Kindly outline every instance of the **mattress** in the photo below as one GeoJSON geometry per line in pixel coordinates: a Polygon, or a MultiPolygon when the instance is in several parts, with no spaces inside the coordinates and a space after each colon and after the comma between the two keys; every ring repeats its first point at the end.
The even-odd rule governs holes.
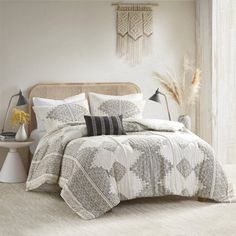
{"type": "Polygon", "coordinates": [[[30,137],[30,138],[34,140],[34,141],[30,146],[30,153],[33,155],[37,147],[40,140],[46,133],[46,131],[43,131],[41,130],[36,129],[32,131],[30,137]]]}

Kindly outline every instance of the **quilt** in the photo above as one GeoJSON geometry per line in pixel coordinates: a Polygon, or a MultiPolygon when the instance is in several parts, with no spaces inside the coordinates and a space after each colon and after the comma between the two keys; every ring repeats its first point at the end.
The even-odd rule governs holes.
{"type": "Polygon", "coordinates": [[[151,197],[171,195],[176,195],[188,197],[198,197],[211,199],[217,202],[231,202],[234,197],[233,191],[219,162],[215,157],[213,149],[204,141],[189,131],[183,128],[183,125],[177,122],[164,121],[151,119],[132,119],[124,120],[124,125],[127,135],[115,136],[101,136],[87,137],[87,130],[85,125],[68,124],[60,126],[46,134],[40,141],[32,161],[26,185],[27,190],[34,190],[45,184],[58,184],[61,188],[61,196],[71,209],[84,219],[92,219],[97,218],[117,205],[124,200],[146,197],[151,197]]]}

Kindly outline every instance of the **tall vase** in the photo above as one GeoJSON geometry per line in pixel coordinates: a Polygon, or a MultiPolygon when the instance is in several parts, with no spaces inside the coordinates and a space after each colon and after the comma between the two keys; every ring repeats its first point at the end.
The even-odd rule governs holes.
{"type": "Polygon", "coordinates": [[[182,123],[186,128],[190,130],[191,128],[191,120],[190,116],[186,115],[180,115],[178,119],[178,121],[182,123]]]}
{"type": "Polygon", "coordinates": [[[15,139],[17,141],[26,141],[28,138],[25,128],[24,124],[21,124],[16,134],[15,139]]]}

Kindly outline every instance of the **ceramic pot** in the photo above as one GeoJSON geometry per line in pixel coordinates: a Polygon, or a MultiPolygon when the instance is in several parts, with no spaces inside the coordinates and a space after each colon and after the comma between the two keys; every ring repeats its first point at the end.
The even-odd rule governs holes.
{"type": "Polygon", "coordinates": [[[28,138],[25,128],[24,124],[20,125],[20,126],[16,134],[15,139],[17,141],[26,141],[28,138]]]}
{"type": "Polygon", "coordinates": [[[190,116],[186,115],[180,115],[178,119],[178,121],[182,123],[186,128],[190,130],[191,128],[191,120],[190,116]]]}

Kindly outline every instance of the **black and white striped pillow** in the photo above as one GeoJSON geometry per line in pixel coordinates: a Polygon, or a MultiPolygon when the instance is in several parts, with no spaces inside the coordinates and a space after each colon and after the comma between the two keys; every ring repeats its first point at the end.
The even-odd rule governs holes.
{"type": "Polygon", "coordinates": [[[86,123],[87,128],[88,136],[109,135],[124,135],[125,133],[125,129],[124,131],[122,120],[122,116],[84,116],[86,123]]]}

